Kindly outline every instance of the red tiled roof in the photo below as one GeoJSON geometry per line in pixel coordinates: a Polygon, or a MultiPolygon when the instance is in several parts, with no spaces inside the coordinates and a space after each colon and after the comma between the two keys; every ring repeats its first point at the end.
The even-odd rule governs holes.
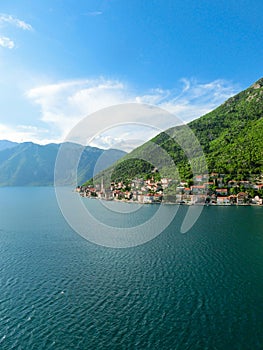
{"type": "Polygon", "coordinates": [[[236,195],[238,196],[247,196],[247,193],[243,192],[241,192],[236,195]]]}

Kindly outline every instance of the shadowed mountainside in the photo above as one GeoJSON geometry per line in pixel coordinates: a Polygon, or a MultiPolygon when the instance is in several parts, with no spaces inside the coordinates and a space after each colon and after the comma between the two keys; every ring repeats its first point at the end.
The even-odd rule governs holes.
{"type": "MultiPolygon", "coordinates": [[[[18,144],[9,143],[8,141],[0,142],[0,145],[6,146],[4,149],[0,150],[0,186],[49,186],[53,185],[54,179],[54,169],[57,155],[61,144],[54,144],[40,145],[29,142],[18,144]]],[[[70,151],[69,158],[73,156],[81,153],[80,160],[78,166],[78,182],[82,183],[85,179],[93,176],[94,168],[99,158],[102,154],[106,154],[105,159],[104,166],[107,167],[123,156],[125,152],[118,150],[104,150],[93,147],[85,147],[78,144],[70,143],[69,142],[68,147],[70,151]]],[[[72,178],[67,174],[60,184],[65,185],[71,185],[74,183],[72,178]]],[[[69,162],[71,159],[65,159],[65,162],[69,162]]],[[[103,169],[98,168],[98,171],[103,169]]]]}

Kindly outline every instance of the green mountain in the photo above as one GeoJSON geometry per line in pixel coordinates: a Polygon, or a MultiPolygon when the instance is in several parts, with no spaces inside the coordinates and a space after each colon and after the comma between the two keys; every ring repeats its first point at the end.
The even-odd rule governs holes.
{"type": "Polygon", "coordinates": [[[208,173],[216,172],[227,174],[228,178],[241,180],[254,176],[258,176],[263,173],[263,144],[262,140],[263,130],[263,77],[247,89],[232,97],[213,111],[191,122],[186,126],[178,126],[161,133],[133,151],[117,162],[114,166],[98,175],[94,180],[99,181],[100,176],[109,181],[123,180],[128,181],[135,177],[143,177],[152,176],[153,168],[160,164],[162,174],[171,177],[176,177],[173,167],[166,163],[164,154],[168,154],[174,161],[179,172],[181,179],[191,180],[193,176],[192,167],[200,168],[200,174],[204,168],[203,160],[201,156],[202,150],[205,157],[208,173]],[[193,141],[189,132],[189,127],[201,145],[201,149],[198,149],[198,145],[193,145],[193,141]],[[158,146],[153,148],[153,143],[158,146]]]}
{"type": "MultiPolygon", "coordinates": [[[[54,170],[57,155],[61,145],[57,144],[40,145],[29,142],[18,144],[7,143],[6,141],[1,144],[8,146],[0,151],[0,186],[46,186],[53,185],[54,179],[54,170]]],[[[100,162],[100,168],[96,169],[96,173],[104,168],[108,167],[115,162],[126,153],[118,150],[109,150],[105,151],[94,147],[86,147],[72,143],[67,143],[68,150],[65,162],[67,166],[66,172],[61,180],[61,185],[71,185],[74,183],[71,175],[72,171],[70,167],[71,162],[75,163],[74,157],[78,157],[81,152],[77,171],[79,183],[92,176],[97,162],[100,157],[104,154],[104,163],[100,162]]]]}

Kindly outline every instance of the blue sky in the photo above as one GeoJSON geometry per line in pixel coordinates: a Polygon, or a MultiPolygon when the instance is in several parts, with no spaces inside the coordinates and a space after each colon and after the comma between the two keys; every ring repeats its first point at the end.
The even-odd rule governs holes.
{"type": "MultiPolygon", "coordinates": [[[[219,1],[195,0],[92,0],[79,1],[67,0],[47,0],[43,1],[27,0],[11,0],[2,2],[0,12],[0,139],[8,139],[20,142],[29,140],[41,143],[62,141],[70,130],[84,117],[105,107],[127,102],[146,103],[158,106],[172,113],[185,122],[200,116],[222,103],[225,99],[250,85],[262,76],[263,66],[263,26],[262,22],[263,2],[259,0],[223,0],[219,1]]],[[[97,145],[105,147],[113,146],[113,135],[105,135],[97,139],[97,145]]],[[[123,138],[120,132],[117,139],[123,138]]]]}

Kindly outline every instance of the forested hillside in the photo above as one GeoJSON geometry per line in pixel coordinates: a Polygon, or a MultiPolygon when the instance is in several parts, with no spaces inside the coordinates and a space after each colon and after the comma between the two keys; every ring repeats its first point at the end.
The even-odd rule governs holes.
{"type": "MultiPolygon", "coordinates": [[[[214,172],[228,174],[231,179],[246,179],[252,176],[257,176],[263,173],[263,144],[262,140],[263,130],[263,77],[247,89],[232,97],[220,106],[211,112],[189,123],[188,125],[196,136],[201,146],[204,153],[209,173],[214,172]]],[[[145,177],[149,175],[153,169],[161,160],[156,159],[158,152],[155,152],[152,156],[152,163],[150,160],[151,145],[153,141],[172,157],[180,173],[180,177],[186,180],[191,179],[193,175],[189,162],[189,158],[177,142],[178,138],[182,138],[183,129],[179,126],[168,130],[158,135],[148,142],[136,149],[119,161],[110,169],[99,175],[107,179],[110,173],[111,180],[117,180],[121,179],[125,181],[134,177],[145,177]],[[141,158],[147,158],[147,162],[139,159],[141,158]],[[148,157],[144,156],[148,153],[148,157]]],[[[166,169],[164,164],[164,172],[169,176],[174,175],[169,170],[169,165],[166,169]]],[[[198,161],[198,154],[196,158],[198,161]]]]}

